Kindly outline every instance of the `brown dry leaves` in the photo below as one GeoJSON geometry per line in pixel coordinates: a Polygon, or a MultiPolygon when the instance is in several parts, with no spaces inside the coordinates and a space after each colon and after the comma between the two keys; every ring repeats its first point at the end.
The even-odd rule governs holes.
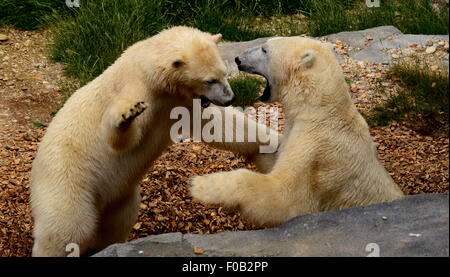
{"type": "Polygon", "coordinates": [[[223,231],[240,230],[256,227],[240,219],[239,212],[227,211],[220,207],[207,207],[193,200],[189,195],[189,186],[188,181],[190,177],[220,171],[227,171],[244,167],[252,168],[246,164],[243,159],[237,157],[232,153],[216,150],[200,143],[185,143],[176,144],[170,147],[168,151],[161,156],[143,180],[141,186],[142,203],[138,220],[141,224],[138,229],[134,229],[131,237],[135,238],[153,234],[171,232],[194,233],[214,233],[223,231]]]}
{"type": "MultiPolygon", "coordinates": [[[[45,57],[45,42],[48,34],[41,32],[24,32],[12,30],[2,30],[10,39],[6,42],[0,42],[0,76],[7,76],[7,80],[0,80],[0,257],[9,256],[30,256],[32,244],[32,222],[29,204],[29,183],[31,164],[36,152],[38,141],[42,138],[45,129],[34,127],[31,121],[35,119],[47,124],[51,119],[50,113],[62,98],[57,89],[47,86],[62,78],[59,66],[48,62],[45,57]],[[37,69],[33,66],[33,62],[45,65],[37,69]],[[15,57],[3,61],[4,56],[15,57]],[[13,84],[7,82],[13,79],[13,84]]],[[[130,239],[168,232],[197,233],[210,233],[254,229],[258,228],[241,219],[239,213],[234,211],[227,211],[220,207],[207,207],[193,200],[188,194],[190,177],[220,171],[226,171],[244,167],[254,168],[241,158],[231,153],[214,149],[200,143],[187,143],[174,144],[160,157],[141,182],[142,201],[138,220],[133,228],[130,239]]],[[[371,132],[378,145],[379,157],[395,180],[407,194],[448,192],[449,147],[448,137],[431,137],[419,135],[404,125],[394,123],[389,126],[373,128],[371,132]]],[[[345,68],[347,77],[353,80],[358,90],[351,96],[360,109],[364,109],[371,101],[379,98],[370,86],[372,79],[381,78],[380,74],[384,74],[384,68],[371,65],[353,64],[345,68]]],[[[201,254],[201,249],[192,249],[194,253],[201,254]]]]}
{"type": "Polygon", "coordinates": [[[421,135],[407,127],[393,122],[390,126],[372,128],[371,133],[374,139],[378,144],[378,148],[379,158],[393,178],[406,194],[448,192],[449,154],[449,138],[444,136],[434,137],[421,135]]]}

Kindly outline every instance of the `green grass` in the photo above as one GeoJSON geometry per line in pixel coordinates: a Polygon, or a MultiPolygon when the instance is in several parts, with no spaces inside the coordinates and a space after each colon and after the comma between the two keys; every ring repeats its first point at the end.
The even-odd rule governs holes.
{"type": "Polygon", "coordinates": [[[100,74],[129,46],[137,41],[153,35],[165,28],[175,25],[185,25],[192,26],[211,33],[222,33],[224,40],[238,41],[251,40],[259,37],[277,35],[281,30],[259,28],[248,19],[258,17],[267,18],[274,15],[294,14],[300,12],[309,16],[307,27],[309,34],[316,36],[347,30],[357,30],[382,25],[395,25],[406,33],[448,33],[448,13],[438,13],[431,8],[430,0],[398,1],[390,0],[382,1],[380,8],[367,8],[362,1],[352,0],[310,0],[294,1],[280,0],[276,1],[262,0],[239,1],[235,0],[198,0],[192,1],[170,0],[151,1],[139,0],[101,0],[97,1],[81,1],[80,8],[72,9],[71,13],[53,13],[48,22],[53,22],[52,28],[54,41],[52,57],[56,61],[66,64],[67,75],[78,78],[83,85],[100,74]]]}
{"type": "Polygon", "coordinates": [[[65,0],[0,0],[0,26],[9,25],[13,26],[19,29],[34,29],[44,22],[46,17],[53,13],[54,11],[63,12],[70,12],[70,11],[65,4],[65,0]]]}
{"type": "Polygon", "coordinates": [[[163,8],[158,1],[135,1],[131,0],[121,1],[106,0],[95,2],[87,2],[81,3],[81,7],[76,9],[74,17],[67,17],[59,15],[54,15],[53,20],[54,24],[51,29],[54,38],[52,52],[52,59],[66,64],[66,72],[68,76],[77,77],[83,85],[100,74],[117,59],[120,54],[130,45],[139,40],[155,34],[169,25],[163,23],[163,8]]]}
{"type": "Polygon", "coordinates": [[[50,27],[53,35],[52,60],[65,64],[67,75],[77,78],[82,86],[103,72],[108,66],[112,64],[125,49],[137,41],[150,37],[165,28],[176,25],[185,25],[192,26],[211,33],[222,33],[224,40],[243,41],[265,36],[282,35],[292,35],[304,33],[314,36],[319,36],[342,31],[353,31],[383,25],[394,25],[404,33],[441,34],[448,34],[448,12],[445,8],[440,12],[433,9],[430,0],[381,0],[381,8],[368,8],[363,0],[246,0],[195,0],[191,1],[181,0],[98,0],[94,1],[80,0],[80,8],[68,8],[65,4],[65,0],[0,0],[0,25],[10,25],[24,29],[33,29],[42,24],[50,27]],[[296,18],[286,25],[276,23],[276,19],[284,22],[296,18]],[[297,18],[300,13],[308,18],[297,18]]]}
{"type": "Polygon", "coordinates": [[[233,106],[239,106],[244,108],[253,104],[259,99],[261,89],[265,82],[259,78],[245,76],[247,77],[242,77],[231,79],[229,81],[231,87],[236,97],[236,100],[233,106]]]}
{"type": "Polygon", "coordinates": [[[385,104],[375,107],[368,117],[369,124],[374,125],[386,125],[392,121],[406,121],[410,123],[420,131],[424,133],[429,133],[436,129],[448,125],[449,113],[449,78],[448,73],[442,73],[441,71],[431,70],[428,64],[417,59],[414,64],[397,64],[392,67],[390,72],[397,80],[401,88],[399,92],[388,100],[385,104]]]}
{"type": "Polygon", "coordinates": [[[400,29],[403,33],[414,34],[448,34],[448,7],[438,11],[431,6],[432,0],[385,0],[380,2],[380,7],[374,7],[370,8],[365,5],[364,1],[346,0],[325,0],[321,1],[309,0],[308,8],[302,11],[310,17],[307,29],[309,34],[313,36],[320,36],[343,31],[351,31],[360,30],[385,25],[392,25],[400,29]]]}
{"type": "Polygon", "coordinates": [[[84,84],[102,73],[108,66],[112,64],[125,49],[135,42],[151,36],[163,29],[175,25],[185,25],[192,26],[211,33],[222,33],[225,40],[248,40],[271,34],[251,30],[239,24],[244,16],[257,12],[239,4],[240,1],[210,1],[206,0],[189,2],[185,1],[175,1],[163,0],[159,1],[127,0],[120,1],[110,0],[100,0],[102,1],[82,2],[80,8],[74,9],[74,16],[54,14],[49,22],[53,22],[52,29],[54,41],[52,56],[53,60],[67,64],[66,71],[68,75],[79,79],[84,84]]]}

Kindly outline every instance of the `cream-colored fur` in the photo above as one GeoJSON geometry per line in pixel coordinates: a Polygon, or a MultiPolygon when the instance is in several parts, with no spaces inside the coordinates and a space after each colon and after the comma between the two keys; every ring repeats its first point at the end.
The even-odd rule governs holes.
{"type": "MultiPolygon", "coordinates": [[[[34,222],[34,237],[33,256],[67,256],[66,247],[69,243],[78,243],[81,255],[90,250],[99,250],[110,244],[125,241],[137,217],[140,198],[138,183],[141,178],[166,147],[172,143],[169,133],[174,120],[170,120],[170,111],[178,105],[192,109],[192,98],[210,93],[209,86],[217,86],[224,96],[230,98],[232,93],[225,78],[225,66],[219,55],[216,44],[220,38],[191,28],[183,27],[174,27],[135,44],[125,51],[121,57],[100,76],[74,93],[55,117],[49,126],[33,163],[31,182],[31,203],[34,222]],[[216,80],[212,85],[205,81],[216,80]]],[[[217,147],[234,151],[249,156],[254,156],[259,150],[259,142],[249,143],[213,143],[217,147]]],[[[244,124],[258,124],[253,121],[246,120],[244,124]]],[[[272,135],[279,136],[273,130],[272,135]]]]}
{"type": "MultiPolygon", "coordinates": [[[[300,38],[280,38],[266,42],[262,52],[257,49],[248,50],[251,56],[260,55],[260,58],[254,58],[259,64],[267,54],[267,68],[272,89],[272,99],[279,99],[284,106],[286,117],[284,137],[275,160],[270,158],[263,160],[263,174],[245,169],[194,177],[192,182],[191,195],[206,204],[219,204],[232,208],[239,208],[244,217],[258,224],[265,225],[276,225],[301,214],[352,207],[394,200],[403,196],[402,192],[389,175],[378,159],[376,149],[370,135],[368,125],[352,103],[342,71],[331,49],[325,44],[312,39],[300,38]]],[[[241,65],[255,68],[262,68],[258,63],[259,67],[252,65],[241,65]]]]}

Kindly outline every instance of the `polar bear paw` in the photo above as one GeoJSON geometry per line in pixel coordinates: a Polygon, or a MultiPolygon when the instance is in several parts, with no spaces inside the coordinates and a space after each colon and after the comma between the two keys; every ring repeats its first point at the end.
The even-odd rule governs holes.
{"type": "Polygon", "coordinates": [[[217,178],[220,176],[213,176],[217,174],[208,174],[210,175],[198,176],[191,179],[192,186],[190,191],[191,195],[194,199],[206,204],[218,204],[223,203],[223,196],[222,196],[224,189],[224,183],[220,182],[221,178],[217,178]]]}
{"type": "Polygon", "coordinates": [[[191,195],[194,199],[206,204],[211,204],[216,205],[220,204],[228,207],[232,207],[238,205],[239,198],[239,187],[243,183],[238,181],[241,179],[241,171],[237,170],[238,171],[220,172],[192,178],[190,182],[192,186],[190,191],[191,195]]]}
{"type": "Polygon", "coordinates": [[[130,107],[126,108],[127,109],[125,112],[121,113],[120,117],[118,121],[118,127],[129,125],[135,118],[145,111],[145,110],[148,106],[145,102],[141,101],[136,103],[130,107]]]}

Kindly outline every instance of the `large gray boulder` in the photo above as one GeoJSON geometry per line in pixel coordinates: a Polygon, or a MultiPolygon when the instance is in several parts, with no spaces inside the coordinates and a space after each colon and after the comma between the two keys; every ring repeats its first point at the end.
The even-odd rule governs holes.
{"type": "Polygon", "coordinates": [[[300,216],[295,218],[276,228],[236,232],[226,232],[209,235],[171,233],[151,236],[133,241],[128,243],[112,245],[95,255],[99,257],[111,257],[168,256],[172,257],[209,256],[366,256],[370,255],[389,256],[449,256],[449,204],[448,193],[444,194],[425,194],[407,197],[393,202],[300,216]]]}
{"type": "Polygon", "coordinates": [[[413,44],[422,45],[426,45],[429,40],[434,41],[449,40],[449,35],[418,35],[404,34],[399,30],[392,26],[382,26],[360,31],[348,32],[342,32],[326,36],[327,39],[332,42],[339,40],[355,48],[360,48],[360,50],[352,51],[348,52],[348,56],[354,59],[371,63],[388,63],[392,61],[392,57],[388,50],[397,49],[404,49],[413,44]]]}
{"type": "MultiPolygon", "coordinates": [[[[349,51],[344,55],[357,60],[372,63],[382,63],[386,64],[392,62],[392,56],[389,50],[398,49],[404,49],[413,44],[422,45],[426,45],[428,41],[436,41],[449,40],[449,35],[418,35],[404,34],[399,30],[393,26],[381,26],[359,31],[347,32],[342,32],[325,36],[317,39],[323,39],[333,43],[339,40],[353,49],[349,51]]],[[[219,48],[221,55],[227,66],[228,72],[231,76],[235,75],[239,72],[235,63],[234,58],[247,49],[258,46],[266,42],[270,37],[260,38],[255,40],[242,42],[229,42],[220,44],[219,48]]],[[[336,57],[340,63],[344,62],[343,54],[336,53],[336,57]]],[[[448,65],[448,57],[441,63],[448,65]]]]}

